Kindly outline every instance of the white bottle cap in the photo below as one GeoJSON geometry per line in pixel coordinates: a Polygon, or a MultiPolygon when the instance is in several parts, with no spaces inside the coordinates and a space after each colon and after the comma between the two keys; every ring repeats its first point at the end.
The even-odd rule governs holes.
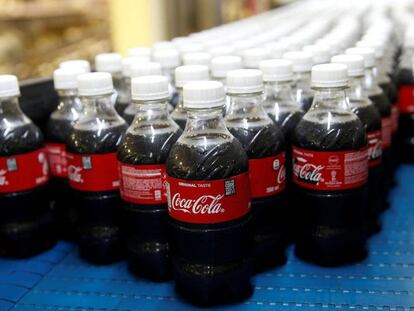
{"type": "Polygon", "coordinates": [[[200,81],[208,80],[209,78],[209,70],[207,66],[203,65],[187,65],[185,66],[181,66],[176,68],[175,71],[175,79],[176,87],[180,88],[182,87],[189,82],[200,81]]]}
{"type": "Polygon", "coordinates": [[[148,63],[149,61],[149,59],[145,57],[133,56],[129,56],[131,57],[127,57],[122,60],[122,72],[123,76],[127,77],[131,77],[131,69],[133,65],[138,64],[148,63]]]}
{"type": "Polygon", "coordinates": [[[0,75],[0,97],[6,97],[19,96],[20,94],[19,86],[17,77],[13,75],[0,75]]]}
{"type": "Polygon", "coordinates": [[[374,49],[370,48],[349,48],[346,50],[346,54],[351,55],[359,55],[363,57],[364,59],[364,64],[365,68],[371,68],[375,66],[375,53],[374,49]]]}
{"type": "Polygon", "coordinates": [[[150,58],[151,56],[151,49],[146,47],[135,47],[133,48],[129,48],[128,51],[128,56],[134,56],[145,57],[150,58]]]}
{"type": "Polygon", "coordinates": [[[377,40],[369,39],[371,40],[365,40],[357,42],[356,45],[359,48],[371,48],[373,49],[375,54],[375,58],[378,59],[382,58],[384,54],[384,48],[385,48],[381,41],[377,40]]]}
{"type": "Polygon", "coordinates": [[[226,82],[227,92],[230,94],[244,94],[262,92],[263,90],[263,79],[261,70],[251,69],[239,69],[237,70],[229,71],[226,76],[226,82]]]}
{"type": "Polygon", "coordinates": [[[203,65],[210,66],[211,54],[207,52],[191,52],[193,53],[188,53],[184,54],[182,58],[183,60],[183,64],[186,65],[203,65]]]}
{"type": "Polygon", "coordinates": [[[283,55],[287,50],[287,45],[282,42],[271,42],[265,45],[265,47],[269,49],[271,53],[271,58],[273,58],[278,59],[283,57],[283,55]]]}
{"type": "Polygon", "coordinates": [[[96,72],[92,73],[85,73],[78,76],[78,92],[80,96],[91,96],[104,95],[113,93],[113,87],[112,78],[111,74],[104,72],[96,72]]]}
{"type": "Polygon", "coordinates": [[[131,82],[131,89],[132,99],[142,101],[154,100],[167,99],[169,96],[169,87],[168,80],[165,76],[159,75],[152,75],[148,76],[142,76],[133,78],[131,82]]]}
{"type": "Polygon", "coordinates": [[[75,60],[70,60],[61,62],[59,65],[60,68],[68,68],[79,67],[83,68],[85,72],[89,72],[91,71],[91,67],[89,62],[86,60],[81,59],[77,59],[75,60]]]}
{"type": "Polygon", "coordinates": [[[157,62],[161,64],[162,68],[169,69],[175,68],[179,66],[180,64],[180,55],[177,49],[161,49],[161,50],[157,50],[153,51],[153,56],[152,54],[153,61],[157,62]]]}
{"type": "Polygon", "coordinates": [[[154,50],[169,49],[174,49],[175,47],[175,46],[172,42],[168,41],[161,41],[154,43],[153,46],[152,46],[154,50]]]}
{"type": "Polygon", "coordinates": [[[328,64],[324,64],[316,65],[312,67],[311,78],[311,87],[321,88],[342,87],[346,87],[348,82],[347,73],[347,66],[343,64],[335,64],[332,63],[328,64]]]}
{"type": "Polygon", "coordinates": [[[143,76],[147,76],[162,75],[162,69],[160,64],[155,62],[143,62],[139,63],[132,63],[130,69],[130,74],[131,78],[139,77],[143,76]]]}
{"type": "Polygon", "coordinates": [[[243,51],[242,55],[244,67],[254,69],[258,69],[261,61],[272,58],[271,57],[271,53],[269,49],[265,48],[253,48],[243,51]]]}
{"type": "Polygon", "coordinates": [[[58,90],[77,89],[78,85],[77,79],[80,74],[86,73],[83,68],[79,67],[76,67],[72,68],[59,68],[55,70],[53,74],[54,86],[55,89],[58,90]]]}
{"type": "Polygon", "coordinates": [[[213,78],[225,78],[227,73],[230,71],[240,69],[242,68],[242,58],[238,56],[217,56],[219,57],[214,57],[211,61],[211,73],[213,78]]]}
{"type": "Polygon", "coordinates": [[[122,72],[122,56],[118,53],[104,53],[96,55],[95,60],[95,67],[96,71],[113,73],[118,72],[122,72]]]}
{"type": "Polygon", "coordinates": [[[215,46],[217,47],[212,47],[209,51],[212,56],[212,57],[223,56],[231,55],[235,54],[235,49],[231,46],[215,46]]]}
{"type": "Polygon", "coordinates": [[[186,84],[183,89],[183,96],[184,108],[203,109],[213,108],[218,107],[223,107],[225,103],[225,93],[223,84],[221,82],[213,81],[197,81],[195,82],[191,82],[186,84]]]}
{"type": "Polygon", "coordinates": [[[333,63],[337,63],[346,65],[348,70],[348,76],[351,77],[359,77],[364,75],[364,58],[360,55],[341,54],[333,57],[332,56],[331,62],[333,63]]]}
{"type": "Polygon", "coordinates": [[[183,55],[187,53],[200,52],[204,51],[205,49],[204,45],[200,43],[194,42],[189,42],[189,43],[179,46],[180,53],[183,55]]]}
{"type": "Polygon", "coordinates": [[[294,73],[309,72],[311,71],[313,63],[312,54],[312,53],[304,51],[291,51],[293,52],[288,52],[283,55],[283,58],[291,61],[292,63],[292,69],[294,73]]]}
{"type": "Polygon", "coordinates": [[[277,82],[292,81],[294,77],[292,69],[292,62],[286,59],[272,59],[270,60],[265,60],[260,63],[260,69],[263,74],[263,81],[268,82],[277,82]]]}
{"type": "Polygon", "coordinates": [[[317,45],[309,45],[304,47],[303,50],[312,53],[313,59],[313,64],[318,64],[329,63],[331,54],[330,53],[329,47],[319,44],[315,44],[317,45]]]}

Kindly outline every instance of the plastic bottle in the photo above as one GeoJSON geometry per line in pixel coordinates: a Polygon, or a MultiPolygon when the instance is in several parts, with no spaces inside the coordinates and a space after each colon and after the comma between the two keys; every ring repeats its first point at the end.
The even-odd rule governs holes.
{"type": "Polygon", "coordinates": [[[213,305],[244,300],[251,294],[249,250],[250,246],[250,203],[248,169],[248,158],[241,145],[226,128],[222,115],[225,98],[223,83],[212,81],[190,82],[184,86],[184,106],[188,111],[188,123],[182,135],[173,147],[167,160],[167,188],[174,275],[176,288],[179,293],[192,303],[204,305],[213,305]]]}
{"type": "Polygon", "coordinates": [[[93,73],[83,74],[78,77],[78,92],[84,107],[84,113],[77,121],[67,141],[68,171],[70,186],[72,187],[78,215],[79,244],[81,256],[93,262],[108,263],[120,259],[124,253],[124,247],[119,226],[121,201],[119,194],[119,181],[116,152],[127,127],[126,122],[117,114],[110,99],[114,91],[110,73],[97,72],[93,73]]]}

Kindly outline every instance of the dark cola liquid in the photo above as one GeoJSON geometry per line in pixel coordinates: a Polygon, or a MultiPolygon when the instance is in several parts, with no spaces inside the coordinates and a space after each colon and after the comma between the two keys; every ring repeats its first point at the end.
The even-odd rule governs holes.
{"type": "MultiPolygon", "coordinates": [[[[381,193],[383,200],[382,208],[385,209],[388,207],[387,199],[389,191],[392,185],[394,162],[392,151],[392,147],[383,149],[382,158],[382,172],[383,176],[382,181],[382,189],[381,193]]],[[[369,96],[370,99],[379,112],[382,118],[389,118],[391,115],[391,105],[389,99],[383,92],[377,95],[369,96]]]]}
{"type": "MultiPolygon", "coordinates": [[[[252,217],[253,239],[253,255],[255,270],[260,271],[282,264],[286,261],[285,250],[287,242],[287,205],[285,191],[272,196],[262,198],[252,199],[252,217]]],[[[235,127],[239,124],[243,125],[243,119],[238,120],[233,119],[226,124],[229,130],[241,143],[249,158],[250,159],[259,159],[279,154],[285,150],[283,134],[277,125],[273,123],[265,126],[252,127],[248,129],[240,127],[235,127]]],[[[247,122],[253,123],[261,120],[247,119],[247,122]]]]}
{"type": "MultiPolygon", "coordinates": [[[[76,207],[80,251],[82,256],[91,261],[103,263],[111,262],[119,259],[123,253],[123,242],[119,226],[120,220],[120,211],[121,201],[118,191],[93,192],[73,190],[76,207]]],[[[73,129],[67,143],[68,152],[76,154],[100,154],[116,152],[127,126],[123,125],[112,127],[98,131],[94,131],[73,129]]]]}
{"type": "MultiPolygon", "coordinates": [[[[0,194],[0,251],[2,255],[17,257],[24,257],[31,256],[48,249],[53,246],[56,240],[50,207],[49,206],[48,185],[44,185],[36,188],[20,192],[0,194]]],[[[8,129],[0,129],[0,156],[4,157],[31,152],[43,147],[43,137],[38,127],[31,123],[17,127],[12,130],[8,129]]]]}
{"type": "MultiPolygon", "coordinates": [[[[298,234],[296,241],[296,254],[303,259],[322,265],[329,266],[338,265],[363,259],[366,255],[366,235],[365,224],[367,203],[366,198],[366,186],[342,191],[318,191],[295,186],[295,195],[297,196],[298,234]]],[[[326,113],[313,114],[314,122],[306,119],[302,119],[296,128],[292,144],[300,148],[318,151],[328,151],[357,150],[367,145],[365,130],[361,122],[357,120],[339,123],[331,123],[328,130],[326,124],[321,121],[326,117],[326,113]]],[[[339,117],[340,113],[331,113],[334,120],[339,117]]]]}
{"type": "MultiPolygon", "coordinates": [[[[369,168],[368,181],[368,199],[367,222],[367,229],[369,234],[371,234],[379,232],[381,227],[379,221],[379,217],[382,210],[383,200],[379,194],[382,190],[382,164],[369,168]]],[[[369,105],[352,108],[352,111],[358,116],[365,128],[367,133],[375,131],[381,131],[381,116],[373,105],[369,105]]]]}
{"type": "MultiPolygon", "coordinates": [[[[125,232],[129,261],[129,266],[132,271],[137,274],[151,279],[160,280],[168,279],[171,275],[171,268],[169,247],[168,222],[168,211],[167,204],[158,204],[144,205],[131,203],[124,201],[122,206],[123,214],[122,226],[125,232]]],[[[176,131],[151,135],[142,135],[127,133],[124,137],[118,152],[118,160],[124,163],[135,165],[165,164],[171,148],[181,134],[181,129],[176,131]]]]}
{"type": "MultiPolygon", "coordinates": [[[[74,239],[76,235],[75,229],[76,219],[76,215],[74,203],[72,200],[72,191],[69,185],[68,178],[56,177],[51,176],[49,184],[50,186],[50,193],[53,203],[53,215],[56,226],[56,230],[59,236],[65,239],[74,239]]],[[[50,143],[57,143],[66,144],[66,141],[72,129],[74,121],[65,119],[56,119],[50,118],[47,124],[46,133],[46,140],[50,143]]]]}
{"type": "MultiPolygon", "coordinates": [[[[197,304],[208,305],[237,301],[247,298],[251,294],[249,254],[251,233],[250,228],[250,214],[242,218],[227,222],[214,224],[194,224],[181,222],[170,218],[171,238],[171,245],[173,257],[174,276],[177,290],[190,301],[197,304]]],[[[248,160],[240,143],[234,138],[231,142],[212,144],[203,147],[202,143],[207,135],[199,135],[200,145],[196,146],[189,146],[178,142],[173,146],[167,161],[167,174],[176,178],[190,180],[206,180],[221,179],[237,175],[248,171],[248,160]]],[[[219,138],[222,134],[211,134],[207,136],[207,141],[219,138]]]]}
{"type": "Polygon", "coordinates": [[[313,96],[308,96],[306,97],[302,97],[300,100],[299,105],[303,111],[307,112],[311,107],[313,102],[313,96]]]}
{"type": "Polygon", "coordinates": [[[124,112],[128,106],[130,102],[125,102],[118,100],[117,100],[114,107],[117,112],[120,116],[123,116],[124,114],[124,112]]]}
{"type": "Polygon", "coordinates": [[[123,112],[122,116],[123,118],[127,123],[128,124],[132,124],[133,121],[135,117],[136,111],[135,107],[128,106],[123,112]]]}
{"type": "MultiPolygon", "coordinates": [[[[414,163],[414,114],[410,113],[406,113],[400,112],[399,122],[398,141],[398,152],[402,162],[410,163],[414,163]]],[[[398,87],[405,86],[414,86],[414,75],[412,70],[403,68],[398,71],[398,87]]]]}

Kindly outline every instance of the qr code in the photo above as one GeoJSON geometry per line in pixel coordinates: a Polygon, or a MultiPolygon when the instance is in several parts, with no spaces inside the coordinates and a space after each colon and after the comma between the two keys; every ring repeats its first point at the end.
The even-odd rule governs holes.
{"type": "Polygon", "coordinates": [[[234,179],[230,179],[232,180],[226,180],[225,183],[225,195],[228,196],[234,195],[236,193],[235,188],[235,184],[234,179]]]}
{"type": "Polygon", "coordinates": [[[82,158],[82,163],[83,169],[88,170],[92,169],[92,167],[91,158],[89,156],[85,156],[83,157],[82,158]]]}

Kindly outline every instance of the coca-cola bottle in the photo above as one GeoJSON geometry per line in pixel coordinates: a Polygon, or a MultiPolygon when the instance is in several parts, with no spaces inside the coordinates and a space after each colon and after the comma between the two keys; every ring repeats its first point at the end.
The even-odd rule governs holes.
{"type": "MultiPolygon", "coordinates": [[[[145,63],[140,63],[132,64],[130,70],[130,75],[132,79],[136,77],[146,76],[153,75],[161,75],[162,73],[160,64],[153,62],[147,62],[145,63]]],[[[128,124],[131,124],[135,117],[137,111],[137,107],[136,103],[132,102],[131,102],[124,111],[123,113],[123,117],[128,124]]]]}
{"type": "Polygon", "coordinates": [[[84,112],[75,124],[67,141],[68,170],[69,182],[76,200],[80,252],[82,256],[91,261],[105,263],[117,260],[123,254],[123,245],[119,225],[120,210],[119,181],[116,152],[127,126],[125,122],[115,110],[112,104],[111,97],[114,91],[110,73],[97,72],[84,74],[78,76],[78,92],[84,107],[84,112]]]}
{"type": "Polygon", "coordinates": [[[168,114],[168,81],[165,76],[139,76],[132,79],[132,100],[136,107],[136,115],[131,125],[128,129],[118,150],[118,158],[120,178],[120,191],[123,204],[123,220],[122,224],[126,239],[130,269],[137,274],[151,279],[162,280],[170,277],[171,270],[168,237],[168,220],[167,199],[165,187],[166,169],[165,162],[172,146],[181,134],[181,130],[168,114]]]}
{"type": "Polygon", "coordinates": [[[312,53],[304,51],[291,51],[293,52],[286,52],[282,57],[292,62],[292,69],[294,73],[294,85],[293,90],[296,101],[300,106],[303,111],[308,111],[312,104],[313,98],[313,92],[310,86],[311,70],[313,64],[312,53]]]}
{"type": "Polygon", "coordinates": [[[177,106],[178,100],[178,93],[175,87],[175,69],[181,64],[180,55],[179,51],[173,48],[159,49],[155,48],[152,54],[152,58],[154,62],[161,64],[162,70],[164,75],[168,78],[169,82],[170,94],[169,102],[173,108],[177,106]]]}
{"type": "Polygon", "coordinates": [[[399,130],[398,134],[399,142],[399,155],[403,162],[414,163],[414,29],[409,29],[405,34],[402,51],[398,67],[397,82],[398,86],[399,106],[400,113],[399,122],[399,130]]]}
{"type": "Polygon", "coordinates": [[[382,209],[387,208],[387,196],[392,182],[393,162],[391,146],[392,146],[392,130],[391,107],[390,101],[378,84],[375,73],[375,51],[370,48],[351,48],[346,50],[346,54],[357,55],[361,55],[364,59],[365,72],[363,85],[370,99],[381,115],[382,131],[382,177],[382,189],[380,194],[383,199],[382,209]]]}
{"type": "Polygon", "coordinates": [[[122,56],[118,53],[102,53],[95,56],[95,67],[96,71],[101,72],[107,72],[111,74],[115,91],[112,98],[113,104],[116,105],[118,94],[123,91],[123,86],[122,63],[122,56]]]}
{"type": "Polygon", "coordinates": [[[184,86],[184,106],[188,112],[187,124],[183,133],[171,150],[167,160],[167,182],[168,203],[171,232],[171,244],[175,282],[177,291],[193,303],[208,305],[237,301],[247,298],[251,293],[249,253],[251,233],[250,228],[250,190],[248,172],[248,158],[239,141],[233,137],[226,127],[222,115],[222,110],[225,103],[225,95],[222,83],[215,81],[190,82],[184,86]]]}
{"type": "Polygon", "coordinates": [[[226,79],[227,93],[230,99],[230,106],[225,118],[226,125],[232,135],[240,141],[249,159],[249,172],[252,203],[253,257],[255,270],[259,271],[285,263],[286,258],[285,254],[286,240],[287,209],[285,193],[286,178],[285,171],[285,146],[283,133],[279,127],[271,120],[262,107],[263,95],[263,84],[261,71],[252,69],[241,69],[228,72],[226,79]]]}
{"type": "Polygon", "coordinates": [[[66,155],[66,142],[70,134],[74,124],[83,112],[83,108],[78,96],[77,87],[77,76],[86,72],[80,67],[72,68],[60,68],[54,71],[54,86],[59,96],[59,100],[57,108],[51,115],[47,123],[46,136],[46,145],[51,178],[50,183],[50,195],[52,199],[54,218],[58,235],[64,238],[71,239],[75,237],[75,226],[76,220],[75,205],[73,201],[68,179],[68,171],[66,155]]]}
{"type": "Polygon", "coordinates": [[[368,160],[367,137],[364,126],[360,120],[349,108],[345,93],[347,85],[347,67],[342,64],[323,64],[312,67],[312,86],[315,91],[314,101],[311,108],[297,125],[293,138],[293,180],[298,204],[297,208],[298,218],[298,235],[296,239],[296,254],[303,259],[322,265],[328,266],[339,265],[359,260],[366,256],[366,232],[365,228],[366,210],[366,187],[368,179],[368,160]]]}
{"type": "Polygon", "coordinates": [[[198,81],[203,81],[209,79],[209,70],[207,66],[201,65],[184,65],[176,68],[175,73],[175,79],[177,95],[177,103],[175,108],[171,114],[172,119],[184,130],[186,124],[187,116],[187,112],[184,108],[183,95],[183,86],[189,82],[198,81]]]}
{"type": "Polygon", "coordinates": [[[25,257],[34,255],[49,248],[54,245],[56,236],[53,229],[52,216],[49,204],[48,189],[48,182],[49,178],[48,171],[47,154],[43,144],[43,137],[40,130],[20,109],[18,99],[20,93],[17,78],[11,75],[0,75],[0,207],[0,254],[17,257],[25,257]]]}
{"type": "Polygon", "coordinates": [[[115,105],[115,109],[121,117],[123,116],[124,110],[128,107],[131,102],[131,69],[133,65],[137,65],[142,64],[149,62],[149,59],[145,57],[133,56],[122,59],[122,82],[118,91],[117,97],[115,105]]]}
{"type": "Polygon", "coordinates": [[[60,68],[67,68],[72,69],[76,67],[77,68],[82,68],[84,72],[89,72],[91,71],[91,67],[89,61],[82,59],[76,59],[72,60],[69,60],[61,62],[59,65],[60,68]]]}
{"type": "Polygon", "coordinates": [[[349,106],[354,113],[359,117],[364,126],[367,133],[368,143],[368,166],[369,170],[368,177],[368,214],[367,229],[370,234],[380,231],[379,217],[383,203],[380,195],[381,191],[382,169],[381,171],[382,148],[381,115],[373,104],[369,99],[366,91],[363,86],[364,76],[364,60],[362,56],[358,55],[337,55],[332,58],[333,63],[345,64],[348,68],[349,88],[346,92],[349,102],[349,106]]]}

